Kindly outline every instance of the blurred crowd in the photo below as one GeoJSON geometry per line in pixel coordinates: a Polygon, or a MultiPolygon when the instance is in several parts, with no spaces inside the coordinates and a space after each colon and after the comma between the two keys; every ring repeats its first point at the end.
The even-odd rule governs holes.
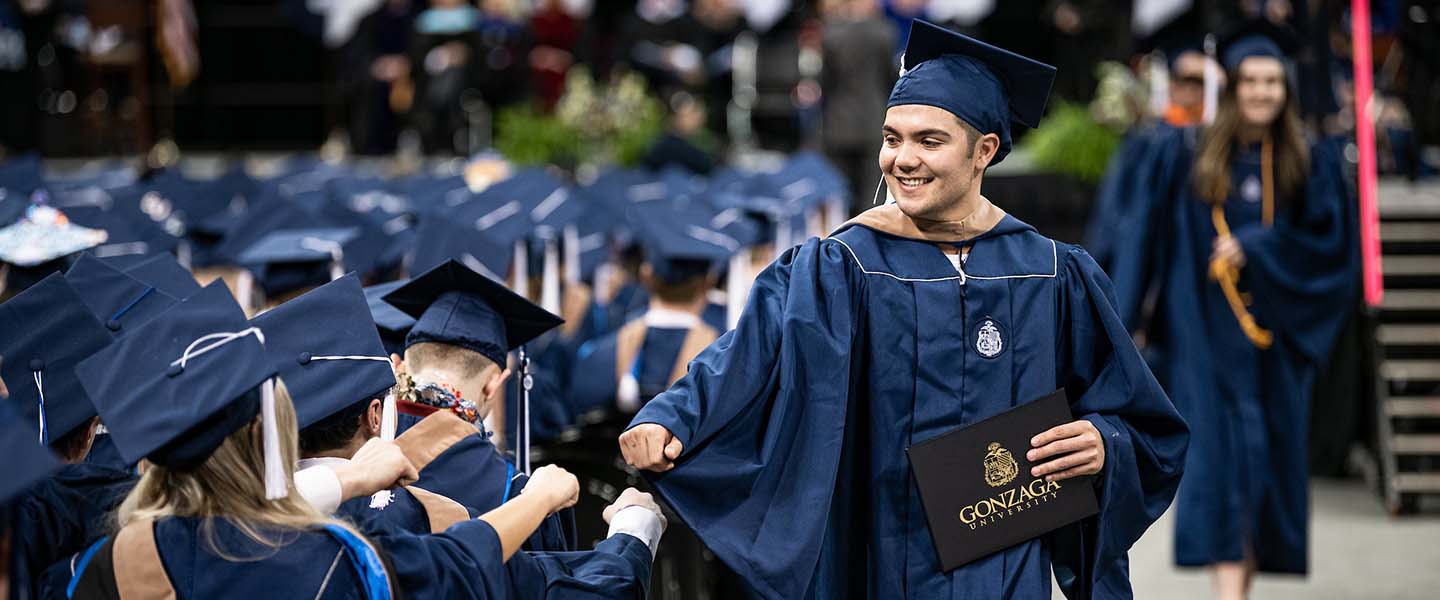
{"type": "MultiPolygon", "coordinates": [[[[1100,64],[1114,61],[1148,82],[1153,61],[1167,67],[1169,94],[1171,104],[1155,107],[1171,122],[1198,118],[1206,36],[1230,24],[1264,18],[1293,33],[1301,109],[1313,132],[1339,133],[1350,119],[1349,1],[1333,0],[927,0],[417,0],[279,0],[271,16],[324,51],[330,109],[327,127],[356,155],[391,154],[406,143],[428,154],[468,154],[490,145],[500,112],[515,106],[551,111],[567,89],[568,74],[577,67],[601,84],[634,72],[667,110],[669,131],[703,154],[719,155],[728,150],[819,148],[846,174],[858,197],[875,188],[874,139],[912,18],[923,18],[1058,66],[1055,94],[1062,102],[1085,104],[1095,98],[1100,64]]],[[[225,0],[194,6],[187,0],[165,0],[147,8],[138,30],[106,25],[119,19],[85,0],[0,0],[0,147],[14,152],[46,147],[37,130],[37,115],[106,110],[107,118],[146,120],[154,102],[139,83],[102,79],[98,94],[74,72],[82,57],[119,52],[134,36],[145,45],[153,39],[157,65],[171,86],[183,86],[203,71],[196,40],[226,20],[225,0]]],[[[1440,116],[1432,100],[1440,56],[1440,7],[1432,0],[1371,1],[1382,168],[1417,176],[1425,174],[1424,146],[1440,137],[1440,116]]],[[[158,135],[165,139],[165,119],[155,116],[158,135]]]]}

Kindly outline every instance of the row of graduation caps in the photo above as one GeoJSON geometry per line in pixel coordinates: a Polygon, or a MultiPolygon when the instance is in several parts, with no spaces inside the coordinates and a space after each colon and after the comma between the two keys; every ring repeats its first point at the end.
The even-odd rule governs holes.
{"type": "Polygon", "coordinates": [[[676,169],[656,172],[616,168],[577,184],[555,169],[534,167],[514,169],[499,158],[482,156],[457,169],[449,163],[431,173],[389,178],[363,166],[306,159],[231,167],[215,178],[192,177],[182,169],[167,169],[141,177],[125,165],[92,168],[64,177],[49,177],[40,159],[28,156],[0,164],[0,295],[11,295],[70,264],[82,250],[127,265],[159,252],[170,252],[202,281],[223,277],[247,311],[255,312],[353,270],[372,283],[421,272],[452,257],[533,299],[552,313],[561,314],[563,288],[605,289],[616,268],[620,248],[635,244],[670,259],[712,262],[724,274],[728,324],[736,323],[755,270],[791,246],[837,227],[847,215],[848,193],[842,176],[821,156],[803,151],[764,171],[725,167],[707,177],[676,169]]]}

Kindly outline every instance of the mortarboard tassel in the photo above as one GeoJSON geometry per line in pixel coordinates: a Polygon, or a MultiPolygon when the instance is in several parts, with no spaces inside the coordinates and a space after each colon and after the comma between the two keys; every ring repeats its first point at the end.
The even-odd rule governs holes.
{"type": "Polygon", "coordinates": [[[750,283],[749,271],[750,265],[750,248],[742,248],[731,257],[727,271],[726,290],[727,303],[726,310],[727,326],[733,330],[737,325],[742,312],[750,283]]]}
{"type": "Polygon", "coordinates": [[[1204,95],[1203,99],[1202,122],[1207,125],[1213,123],[1218,109],[1218,101],[1220,89],[1220,77],[1219,68],[1214,59],[1216,55],[1216,41],[1214,35],[1206,35],[1204,42],[1204,50],[1207,57],[1204,70],[1203,85],[1204,95]]]}
{"type": "Polygon", "coordinates": [[[515,245],[514,258],[512,269],[512,279],[511,286],[513,292],[529,299],[528,285],[526,285],[528,278],[528,248],[524,239],[516,241],[515,245]]]}
{"type": "Polygon", "coordinates": [[[541,306],[547,311],[558,315],[561,311],[559,250],[556,241],[552,238],[547,238],[544,242],[543,269],[542,273],[541,306]]]}
{"type": "Polygon", "coordinates": [[[39,398],[38,402],[39,412],[38,417],[39,421],[38,425],[39,429],[39,441],[41,445],[48,445],[47,419],[45,411],[45,401],[43,387],[43,374],[39,369],[32,372],[39,398]]]}
{"type": "Polygon", "coordinates": [[[1149,55],[1148,67],[1150,100],[1150,109],[1152,116],[1163,118],[1169,103],[1168,92],[1168,71],[1165,55],[1157,50],[1149,55]]]}
{"type": "Polygon", "coordinates": [[[272,377],[261,384],[261,409],[265,476],[264,481],[267,501],[288,497],[288,484],[279,443],[279,436],[275,402],[275,381],[272,377]]]}
{"type": "Polygon", "coordinates": [[[564,284],[569,285],[577,285],[581,279],[580,239],[577,228],[573,224],[565,226],[562,230],[562,244],[564,251],[564,284]]]}
{"type": "MultiPolygon", "coordinates": [[[[382,415],[380,439],[384,441],[394,441],[397,427],[397,409],[394,391],[386,394],[382,404],[382,415]]],[[[387,489],[379,491],[372,495],[369,507],[373,509],[383,509],[393,501],[393,492],[387,489]]]]}

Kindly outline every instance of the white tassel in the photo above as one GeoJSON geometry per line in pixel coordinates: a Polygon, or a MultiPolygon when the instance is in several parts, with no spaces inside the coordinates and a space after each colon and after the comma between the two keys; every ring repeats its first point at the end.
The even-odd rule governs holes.
{"type": "MultiPolygon", "coordinates": [[[[396,435],[397,423],[397,412],[396,399],[394,393],[390,393],[385,396],[382,405],[382,415],[380,439],[384,441],[393,441],[396,435]]],[[[373,509],[382,509],[388,506],[393,500],[393,492],[387,489],[379,491],[372,495],[369,507],[373,509]]]]}
{"type": "Polygon", "coordinates": [[[552,239],[546,239],[544,248],[541,299],[540,303],[543,308],[553,314],[559,314],[561,310],[559,260],[559,252],[556,241],[552,239]]]}
{"type": "Polygon", "coordinates": [[[523,239],[515,242],[514,260],[512,268],[512,281],[511,286],[513,291],[523,297],[528,297],[528,285],[526,285],[528,278],[528,248],[525,240],[523,239]]]}
{"type": "Polygon", "coordinates": [[[630,413],[637,412],[640,407],[638,382],[633,374],[627,373],[622,376],[618,386],[616,399],[617,401],[617,408],[623,412],[630,413]]]}
{"type": "Polygon", "coordinates": [[[1208,59],[1205,64],[1203,84],[1204,93],[1202,119],[1203,123],[1207,125],[1212,124],[1218,110],[1218,101],[1220,89],[1220,78],[1219,67],[1215,62],[1216,52],[1215,48],[1216,42],[1214,36],[1210,35],[1204,40],[1204,49],[1208,59]]]}
{"type": "Polygon", "coordinates": [[[276,415],[274,378],[262,382],[261,388],[262,408],[261,406],[263,444],[265,464],[265,476],[264,481],[267,501],[288,497],[289,487],[280,449],[278,426],[276,415]]]}
{"type": "Polygon", "coordinates": [[[733,329],[737,326],[752,282],[749,275],[750,263],[750,248],[743,248],[731,257],[727,274],[726,289],[726,316],[728,329],[733,329]]]}
{"type": "Polygon", "coordinates": [[[253,295],[254,281],[253,274],[248,270],[242,269],[237,276],[236,281],[236,296],[239,304],[248,316],[254,314],[253,295]]]}
{"type": "Polygon", "coordinates": [[[572,224],[564,227],[562,231],[564,252],[564,284],[573,285],[580,283],[581,277],[581,259],[580,238],[576,226],[572,224]]]}
{"type": "Polygon", "coordinates": [[[845,198],[838,196],[833,196],[826,202],[827,222],[823,233],[827,234],[834,231],[846,221],[846,211],[845,198]]]}
{"type": "Polygon", "coordinates": [[[1168,77],[1168,69],[1165,55],[1159,51],[1150,53],[1148,66],[1149,84],[1151,99],[1150,108],[1152,116],[1163,117],[1169,104],[1168,91],[1169,84],[1168,77]]]}

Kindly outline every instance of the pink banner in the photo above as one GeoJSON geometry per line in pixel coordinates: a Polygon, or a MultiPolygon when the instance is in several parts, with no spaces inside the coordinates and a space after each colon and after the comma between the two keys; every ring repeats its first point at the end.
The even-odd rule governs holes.
{"type": "Polygon", "coordinates": [[[1377,196],[1375,144],[1372,113],[1373,69],[1371,46],[1370,0],[1351,0],[1352,47],[1355,91],[1356,140],[1358,151],[1358,179],[1359,211],[1365,300],[1370,307],[1379,307],[1383,299],[1383,289],[1377,196]]]}

